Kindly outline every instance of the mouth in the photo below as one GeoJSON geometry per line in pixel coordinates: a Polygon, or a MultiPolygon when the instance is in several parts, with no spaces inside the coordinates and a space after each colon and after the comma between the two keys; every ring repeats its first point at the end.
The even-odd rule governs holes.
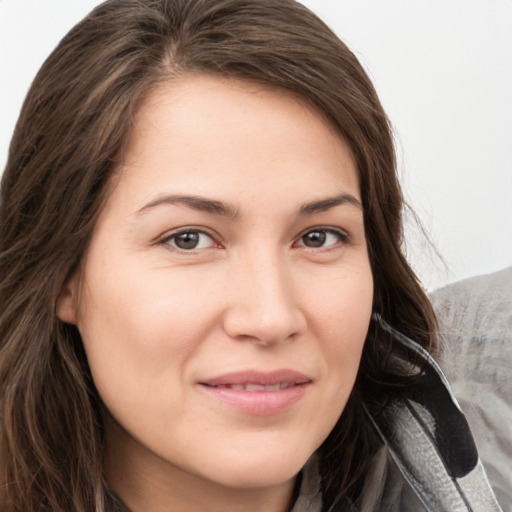
{"type": "MultiPolygon", "coordinates": [[[[285,389],[299,384],[295,382],[281,382],[275,384],[269,385],[265,385],[256,383],[236,384],[223,384],[212,386],[210,386],[218,389],[225,389],[242,390],[250,392],[279,391],[278,390],[285,389]]],[[[207,383],[203,385],[209,386],[207,383]]]]}
{"type": "Polygon", "coordinates": [[[310,383],[311,379],[307,376],[295,370],[283,369],[269,372],[254,370],[247,370],[229,373],[200,382],[206,386],[222,389],[228,389],[243,390],[251,392],[272,391],[276,391],[298,385],[310,383]]]}
{"type": "Polygon", "coordinates": [[[313,383],[310,378],[298,372],[287,370],[282,370],[268,373],[249,370],[242,372],[228,374],[204,381],[199,383],[202,390],[217,401],[228,405],[245,414],[263,416],[275,415],[285,411],[301,400],[307,389],[313,383]]]}

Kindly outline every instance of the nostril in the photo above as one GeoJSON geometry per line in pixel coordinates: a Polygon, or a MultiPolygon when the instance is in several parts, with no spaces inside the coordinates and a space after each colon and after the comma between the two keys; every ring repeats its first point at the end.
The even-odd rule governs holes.
{"type": "Polygon", "coordinates": [[[242,334],[242,335],[237,336],[238,339],[242,341],[247,341],[263,346],[269,346],[273,344],[273,342],[267,339],[260,338],[258,337],[259,336],[242,334]]]}
{"type": "Polygon", "coordinates": [[[241,334],[235,337],[240,341],[247,341],[259,345],[263,347],[269,347],[274,345],[277,343],[285,341],[291,341],[295,340],[299,333],[297,332],[293,332],[288,335],[276,335],[276,333],[261,332],[261,333],[253,335],[241,334]]]}

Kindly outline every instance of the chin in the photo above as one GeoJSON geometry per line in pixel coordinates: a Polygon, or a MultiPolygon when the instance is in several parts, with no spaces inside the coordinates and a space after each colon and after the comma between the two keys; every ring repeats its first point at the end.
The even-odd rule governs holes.
{"type": "Polygon", "coordinates": [[[243,470],[217,476],[216,480],[223,486],[235,489],[250,489],[267,488],[281,485],[295,478],[302,468],[303,464],[292,468],[290,467],[283,470],[270,469],[258,470],[259,472],[255,473],[256,470],[252,469],[248,471],[243,470]]]}
{"type": "Polygon", "coordinates": [[[237,457],[223,458],[222,468],[212,468],[216,480],[223,485],[234,488],[248,488],[269,487],[279,485],[294,479],[301,470],[314,451],[298,453],[298,450],[284,450],[280,447],[271,451],[271,453],[253,452],[238,453],[237,457]]]}

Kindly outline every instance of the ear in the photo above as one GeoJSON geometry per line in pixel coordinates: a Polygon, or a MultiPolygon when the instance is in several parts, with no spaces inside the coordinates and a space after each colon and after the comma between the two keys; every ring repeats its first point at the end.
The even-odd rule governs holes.
{"type": "Polygon", "coordinates": [[[58,296],[56,304],[56,316],[63,322],[71,324],[77,324],[77,307],[78,285],[78,279],[76,273],[75,273],[65,282],[58,296]]]}

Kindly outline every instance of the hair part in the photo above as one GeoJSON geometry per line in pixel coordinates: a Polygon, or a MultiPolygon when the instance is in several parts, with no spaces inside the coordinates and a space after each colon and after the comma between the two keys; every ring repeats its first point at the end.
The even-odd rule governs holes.
{"type": "MultiPolygon", "coordinates": [[[[204,73],[250,81],[287,91],[303,99],[327,119],[352,150],[358,167],[370,261],[375,283],[374,308],[391,324],[433,352],[435,348],[435,319],[429,301],[402,253],[402,218],[403,200],[396,174],[393,142],[389,124],[371,82],[353,54],[323,22],[299,3],[288,0],[107,0],[70,31],[42,66],[26,98],[11,143],[0,196],[0,468],[0,502],[3,511],[110,512],[124,508],[108,490],[102,476],[103,436],[103,407],[93,384],[78,330],[57,320],[54,307],[63,284],[80,266],[98,216],[110,190],[109,186],[140,103],[160,84],[187,74],[204,73]]],[[[378,445],[373,429],[365,418],[361,403],[372,399],[372,387],[385,379],[385,361],[396,349],[391,340],[372,324],[366,341],[357,382],[350,399],[336,427],[320,450],[324,494],[330,502],[356,500],[361,479],[378,445]]]]}

